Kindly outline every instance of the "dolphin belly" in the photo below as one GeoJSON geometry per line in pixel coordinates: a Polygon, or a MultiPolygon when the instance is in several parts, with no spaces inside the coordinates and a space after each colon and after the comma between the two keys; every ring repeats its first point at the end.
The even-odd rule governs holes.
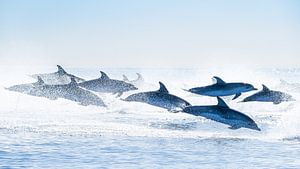
{"type": "Polygon", "coordinates": [[[169,99],[156,96],[157,97],[150,97],[144,101],[144,102],[149,104],[155,106],[163,108],[170,110],[175,110],[173,109],[181,108],[182,110],[183,106],[181,103],[177,102],[174,100],[169,99]]]}
{"type": "Polygon", "coordinates": [[[237,88],[233,88],[224,86],[212,86],[210,87],[200,88],[196,88],[189,90],[193,93],[195,93],[201,95],[209,96],[213,97],[222,96],[228,96],[237,94],[243,92],[237,88]]]}

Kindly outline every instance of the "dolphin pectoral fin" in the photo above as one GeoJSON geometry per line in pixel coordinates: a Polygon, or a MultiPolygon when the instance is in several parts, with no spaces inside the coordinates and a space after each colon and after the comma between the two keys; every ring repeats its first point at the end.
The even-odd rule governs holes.
{"type": "Polygon", "coordinates": [[[168,109],[169,112],[173,113],[177,113],[182,112],[182,110],[174,109],[168,109]]]}
{"type": "Polygon", "coordinates": [[[232,100],[234,100],[238,98],[240,95],[241,97],[241,93],[237,93],[232,100]]]}
{"type": "Polygon", "coordinates": [[[235,130],[240,128],[242,128],[236,125],[234,125],[227,128],[234,130],[235,130]]]}
{"type": "Polygon", "coordinates": [[[124,93],[122,92],[118,92],[116,97],[118,98],[119,97],[124,93]]]}
{"type": "Polygon", "coordinates": [[[47,99],[53,100],[57,100],[59,98],[57,97],[50,96],[46,98],[49,98],[47,99]]]}
{"type": "Polygon", "coordinates": [[[88,106],[89,104],[85,102],[79,102],[78,104],[82,106],[88,106]]]}
{"type": "Polygon", "coordinates": [[[281,103],[281,101],[277,100],[272,103],[276,105],[277,105],[281,103]]]}

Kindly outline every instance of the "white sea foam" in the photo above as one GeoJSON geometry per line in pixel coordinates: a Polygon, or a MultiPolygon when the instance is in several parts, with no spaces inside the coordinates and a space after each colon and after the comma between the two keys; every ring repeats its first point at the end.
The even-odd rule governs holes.
{"type": "MultiPolygon", "coordinates": [[[[253,131],[247,129],[231,130],[225,125],[214,122],[203,118],[190,115],[183,113],[170,113],[163,109],[140,103],[128,103],[120,100],[114,96],[109,94],[98,94],[108,106],[107,108],[92,106],[85,107],[64,99],[50,100],[43,98],[35,97],[5,90],[4,87],[16,84],[35,82],[26,74],[37,73],[41,73],[25,69],[6,70],[8,68],[0,70],[1,74],[0,93],[0,129],[12,132],[30,132],[75,135],[116,135],[158,137],[187,138],[212,138],[216,137],[225,138],[230,138],[274,140],[296,138],[300,136],[300,125],[299,121],[300,117],[299,111],[300,111],[299,101],[291,102],[286,102],[279,105],[275,105],[271,103],[237,103],[238,100],[231,101],[231,97],[226,97],[225,100],[231,108],[238,110],[252,117],[257,123],[262,130],[261,132],[253,131]]],[[[265,70],[223,70],[213,69],[209,70],[181,69],[106,69],[107,74],[113,78],[122,79],[122,74],[126,74],[130,77],[134,77],[136,72],[140,72],[146,80],[146,84],[141,90],[157,90],[158,86],[158,80],[164,82],[171,93],[179,96],[185,99],[194,105],[207,105],[216,104],[216,98],[200,96],[185,92],[181,89],[211,84],[211,77],[216,75],[222,77],[224,81],[233,82],[245,82],[253,84],[260,89],[262,83],[267,85],[271,88],[277,85],[281,77],[277,77],[279,71],[265,70]]],[[[87,79],[99,77],[99,70],[95,69],[69,69],[70,74],[71,73],[87,79]]],[[[298,100],[300,100],[300,95],[297,93],[290,93],[298,100]]],[[[244,97],[252,93],[245,93],[240,97],[244,97]]],[[[125,93],[123,97],[131,93],[125,93]]],[[[285,74],[282,70],[281,74],[285,74]]]]}

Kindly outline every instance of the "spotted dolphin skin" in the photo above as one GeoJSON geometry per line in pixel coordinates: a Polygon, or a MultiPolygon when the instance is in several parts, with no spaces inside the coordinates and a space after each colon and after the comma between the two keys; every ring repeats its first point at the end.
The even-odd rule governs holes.
{"type": "Polygon", "coordinates": [[[45,97],[51,99],[63,98],[69,100],[77,102],[80,104],[85,106],[90,105],[101,106],[106,107],[106,106],[102,100],[98,96],[91,92],[78,86],[78,84],[73,77],[72,79],[71,77],[71,81],[69,84],[63,85],[46,85],[48,84],[38,86],[40,94],[38,94],[42,97],[45,97]]]}
{"type": "Polygon", "coordinates": [[[217,97],[218,101],[218,105],[200,106],[190,106],[183,109],[183,112],[193,115],[197,116],[201,116],[214,121],[229,125],[230,127],[228,128],[233,129],[246,128],[255,130],[260,131],[262,130],[257,126],[257,125],[253,119],[242,113],[232,109],[228,107],[228,105],[219,97],[217,97]]]}
{"type": "Polygon", "coordinates": [[[281,102],[288,101],[294,101],[296,100],[292,98],[292,96],[286,93],[278,91],[271,90],[267,87],[265,85],[261,85],[263,86],[263,89],[260,91],[252,95],[247,97],[240,102],[248,102],[252,101],[263,102],[273,102],[273,104],[280,104],[281,102]]]}
{"type": "Polygon", "coordinates": [[[160,107],[166,109],[170,111],[178,111],[179,108],[181,110],[187,106],[191,106],[189,105],[191,104],[181,98],[171,94],[169,92],[165,86],[162,82],[159,82],[160,87],[159,90],[155,91],[144,92],[133,94],[124,99],[124,101],[135,102],[140,102],[149,104],[155,106],[160,107]]]}
{"type": "Polygon", "coordinates": [[[208,86],[191,88],[192,89],[186,90],[189,91],[189,92],[201,95],[214,97],[221,96],[226,96],[235,95],[235,97],[233,99],[233,100],[237,98],[241,95],[241,93],[252,91],[257,89],[252,86],[251,84],[243,83],[228,83],[224,82],[221,78],[215,76],[212,78],[216,80],[216,83],[208,86]]]}
{"type": "Polygon", "coordinates": [[[15,85],[4,89],[11,91],[27,94],[29,94],[32,90],[36,90],[36,87],[40,85],[43,85],[44,83],[44,81],[39,77],[37,78],[38,80],[39,81],[32,83],[25,84],[15,85]]]}
{"type": "Polygon", "coordinates": [[[77,83],[84,82],[85,80],[81,78],[74,75],[68,73],[59,65],[57,65],[58,70],[57,71],[57,72],[50,73],[38,74],[30,75],[34,78],[37,79],[37,77],[41,77],[42,80],[47,84],[53,84],[51,85],[60,84],[67,84],[71,82],[71,78],[74,78],[77,83]]]}
{"type": "Polygon", "coordinates": [[[120,96],[125,92],[133,90],[137,90],[137,89],[134,85],[127,83],[123,81],[112,79],[107,76],[107,74],[101,71],[100,70],[101,76],[101,77],[97,79],[86,81],[78,84],[80,86],[89,90],[97,92],[105,93],[109,93],[118,94],[118,96],[120,96]]]}
{"type": "Polygon", "coordinates": [[[74,78],[71,78],[71,82],[69,84],[61,85],[53,85],[45,84],[45,83],[38,75],[38,82],[30,84],[18,85],[17,85],[7,88],[8,90],[13,91],[19,92],[30,95],[34,96],[43,97],[53,100],[60,98],[62,98],[73,101],[85,106],[89,105],[102,106],[106,106],[102,100],[98,96],[87,90],[80,88],[74,78]]]}

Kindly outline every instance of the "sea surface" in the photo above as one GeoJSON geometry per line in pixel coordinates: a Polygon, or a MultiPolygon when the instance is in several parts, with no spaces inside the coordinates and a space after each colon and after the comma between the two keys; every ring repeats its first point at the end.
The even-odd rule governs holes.
{"type": "MultiPolygon", "coordinates": [[[[263,83],[271,89],[285,91],[292,95],[297,101],[285,102],[278,105],[254,102],[246,103],[237,103],[243,98],[256,92],[245,93],[236,100],[230,100],[234,97],[223,97],[227,104],[232,108],[246,114],[254,119],[262,131],[257,131],[246,129],[230,130],[228,126],[203,118],[181,113],[171,113],[163,109],[140,103],[126,102],[122,101],[114,95],[108,94],[98,94],[108,106],[107,108],[92,106],[81,106],[74,102],[62,99],[54,100],[26,95],[5,90],[6,87],[16,84],[36,82],[28,74],[57,71],[55,67],[48,68],[20,68],[0,67],[0,168],[123,168],[206,168],[210,169],[219,168],[285,168],[300,168],[300,90],[292,89],[280,83],[281,79],[293,83],[300,83],[300,69],[248,69],[244,68],[178,69],[102,69],[113,79],[122,79],[122,75],[126,74],[131,80],[136,78],[135,72],[141,73],[145,79],[145,83],[139,87],[139,91],[125,93],[120,98],[124,98],[130,94],[141,91],[157,90],[159,81],[163,82],[171,93],[181,97],[188,101],[193,105],[212,105],[217,103],[216,98],[194,95],[181,89],[212,84],[212,76],[218,76],[227,82],[248,82],[260,89],[263,83]]],[[[67,72],[87,79],[100,78],[100,69],[95,68],[76,68],[66,67],[67,72]]]]}

